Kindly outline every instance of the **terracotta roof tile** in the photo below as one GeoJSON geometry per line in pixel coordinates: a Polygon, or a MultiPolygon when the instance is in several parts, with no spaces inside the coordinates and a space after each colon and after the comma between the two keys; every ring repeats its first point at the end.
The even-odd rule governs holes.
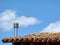
{"type": "Polygon", "coordinates": [[[56,33],[52,33],[46,32],[48,33],[39,33],[31,34],[26,36],[18,37],[10,38],[12,37],[8,38],[5,38],[1,41],[6,42],[60,42],[60,32],[56,33]]]}

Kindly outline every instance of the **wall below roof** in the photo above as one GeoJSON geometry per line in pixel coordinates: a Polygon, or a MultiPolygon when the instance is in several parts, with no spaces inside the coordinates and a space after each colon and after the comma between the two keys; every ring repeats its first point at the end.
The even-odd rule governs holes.
{"type": "Polygon", "coordinates": [[[40,42],[42,43],[38,42],[33,43],[35,42],[15,42],[11,44],[14,45],[60,45],[60,43],[58,42],[40,42]]]}

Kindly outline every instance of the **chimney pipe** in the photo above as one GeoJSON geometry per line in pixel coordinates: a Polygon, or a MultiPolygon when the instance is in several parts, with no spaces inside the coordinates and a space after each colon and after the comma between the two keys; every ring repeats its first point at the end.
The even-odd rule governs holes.
{"type": "Polygon", "coordinates": [[[18,35],[18,30],[19,24],[18,23],[14,23],[14,37],[17,37],[18,35]]]}

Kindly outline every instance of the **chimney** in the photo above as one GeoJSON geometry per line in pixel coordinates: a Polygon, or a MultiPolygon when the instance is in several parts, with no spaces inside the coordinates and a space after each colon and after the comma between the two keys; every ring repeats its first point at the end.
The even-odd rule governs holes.
{"type": "Polygon", "coordinates": [[[17,23],[12,24],[14,25],[14,37],[17,37],[18,35],[18,30],[19,24],[17,23]]]}

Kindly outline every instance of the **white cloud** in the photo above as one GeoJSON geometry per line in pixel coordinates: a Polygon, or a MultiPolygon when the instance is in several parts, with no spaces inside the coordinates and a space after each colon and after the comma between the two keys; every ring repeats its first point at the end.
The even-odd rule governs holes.
{"type": "Polygon", "coordinates": [[[0,28],[6,31],[8,31],[12,29],[13,28],[13,24],[14,22],[18,22],[19,24],[19,26],[24,26],[25,27],[31,25],[40,23],[40,21],[34,17],[30,17],[22,16],[18,17],[16,14],[16,11],[11,10],[7,10],[1,13],[0,14],[0,28]]]}
{"type": "Polygon", "coordinates": [[[50,23],[47,27],[42,30],[41,32],[60,32],[60,21],[58,21],[56,22],[50,23]]]}

